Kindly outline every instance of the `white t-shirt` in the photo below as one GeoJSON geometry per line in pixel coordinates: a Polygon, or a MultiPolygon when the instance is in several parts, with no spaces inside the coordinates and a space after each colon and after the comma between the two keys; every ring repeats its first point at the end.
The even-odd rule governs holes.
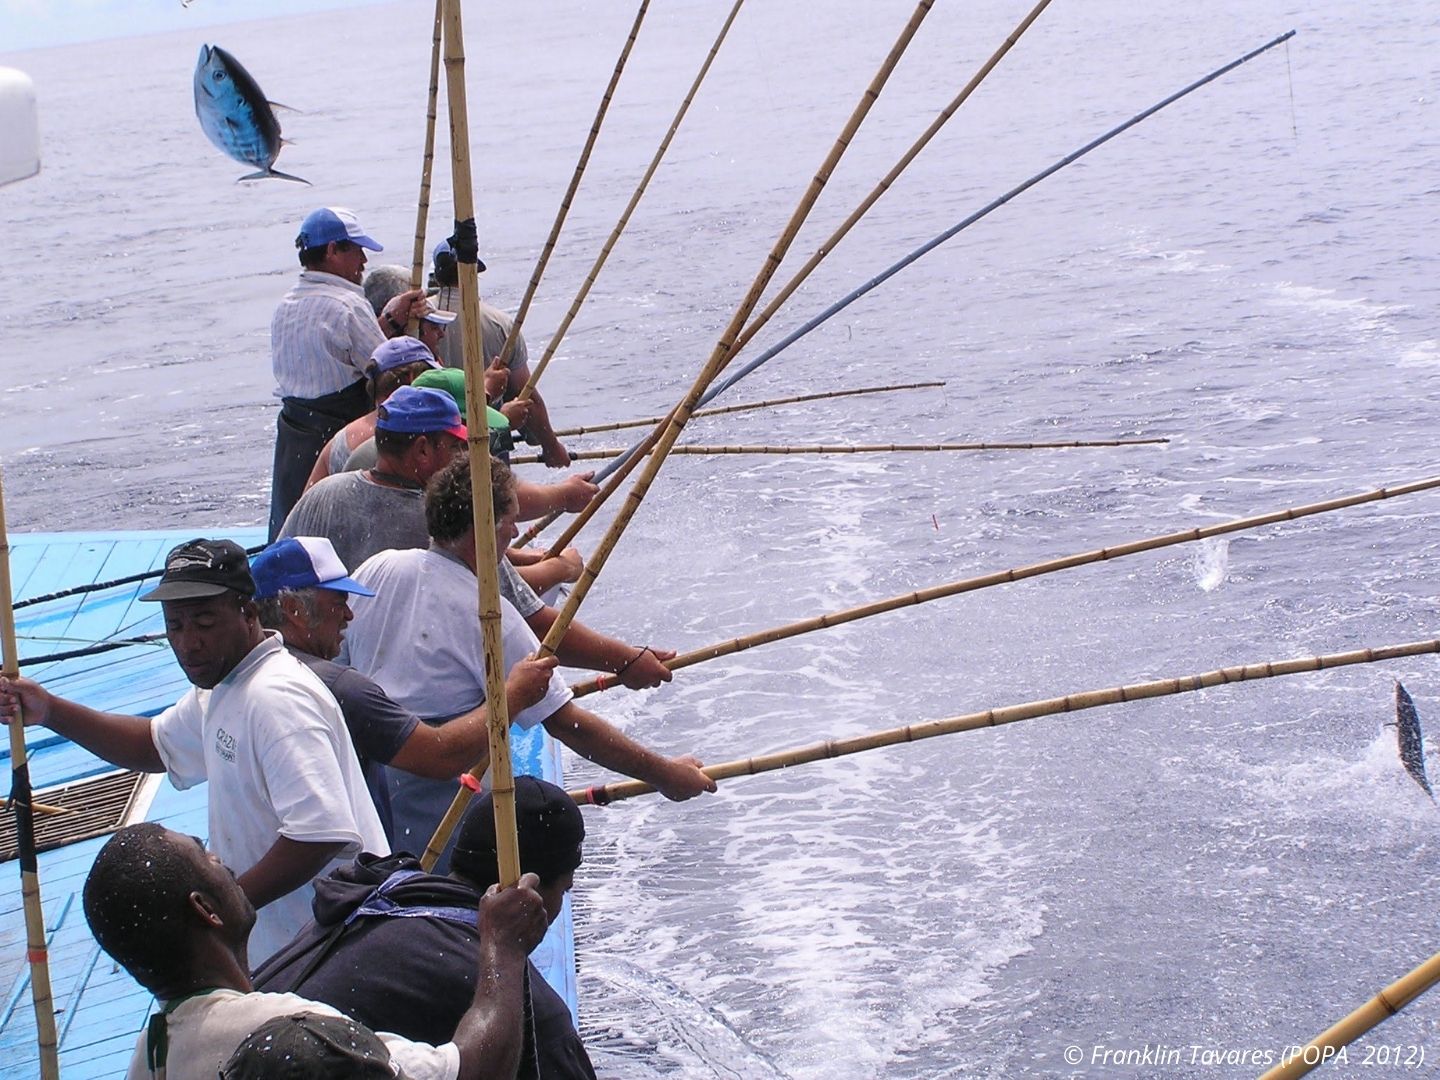
{"type": "MultiPolygon", "coordinates": [[[[287,993],[243,993],[232,990],[217,990],[182,1001],[167,1017],[167,1037],[166,1080],[213,1080],[242,1041],[270,1019],[303,1012],[332,1016],[343,1015],[329,1005],[287,993]]],[[[459,1075],[459,1048],[452,1042],[438,1047],[382,1032],[376,1032],[407,1080],[453,1080],[459,1075]]],[[[150,1080],[157,1075],[147,1066],[147,1032],[142,1030],[125,1080],[150,1080]]]]}
{"type": "MultiPolygon", "coordinates": [[[[390,850],[338,705],[320,680],[286,651],[279,635],[272,631],[212,691],[194,688],[152,721],[151,737],[173,785],[181,790],[209,780],[209,846],[238,875],[254,866],[281,835],[300,842],[343,843],[342,852],[320,875],[362,850],[386,855],[390,850]]],[[[312,917],[313,886],[308,884],[261,908],[250,941],[249,960],[254,967],[289,941],[312,917]]]]}
{"type": "MultiPolygon", "coordinates": [[[[476,577],[469,568],[448,553],[432,548],[382,551],[367,560],[352,575],[377,594],[374,598],[350,596],[355,618],[347,629],[340,659],[379,683],[391,698],[424,719],[448,719],[478,706],[485,698],[484,643],[479,619],[476,577]]],[[[502,638],[506,672],[538,650],[539,641],[510,602],[501,598],[502,638]]],[[[544,699],[510,718],[524,730],[544,721],[574,696],[558,674],[553,674],[544,699]]]]}

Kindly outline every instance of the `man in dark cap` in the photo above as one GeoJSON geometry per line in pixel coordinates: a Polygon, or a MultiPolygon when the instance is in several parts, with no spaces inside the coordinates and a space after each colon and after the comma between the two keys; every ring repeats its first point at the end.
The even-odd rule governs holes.
{"type": "MultiPolygon", "coordinates": [[[[324,1002],[371,1027],[382,1027],[418,1041],[432,1042],[453,1029],[475,989],[475,958],[485,928],[476,919],[476,900],[499,880],[492,799],[488,794],[472,807],[460,825],[448,877],[422,873],[417,861],[403,854],[381,859],[363,856],[317,883],[314,922],[255,974],[256,988],[272,992],[289,991],[324,1002]]],[[[539,877],[536,886],[550,923],[558,917],[583,853],[584,825],[579,808],[561,788],[531,776],[515,777],[516,813],[521,870],[539,877]]],[[[549,1080],[593,1080],[595,1075],[566,1003],[529,965],[539,1075],[549,1080]]]]}
{"type": "MultiPolygon", "coordinates": [[[[523,432],[526,440],[541,447],[545,464],[553,468],[563,468],[571,463],[570,454],[554,433],[547,408],[537,388],[525,403],[515,399],[531,376],[524,334],[518,336],[507,367],[503,389],[490,402],[501,408],[516,430],[523,432]]],[[[437,245],[433,253],[433,281],[440,290],[434,301],[438,308],[454,312],[461,310],[456,250],[448,239],[437,245]]],[[[483,365],[491,369],[497,364],[513,323],[511,317],[480,299],[479,303],[483,365]]],[[[462,326],[456,321],[441,342],[436,356],[448,367],[462,368],[464,363],[462,326]]],[[[486,269],[483,262],[476,267],[481,273],[486,269]]],[[[486,378],[487,392],[491,382],[486,378]]]]}
{"type": "Polygon", "coordinates": [[[397,1066],[383,1040],[373,1032],[346,1017],[309,1012],[303,1012],[270,1019],[244,1039],[219,1072],[219,1080],[395,1080],[397,1066]]]}
{"type": "MultiPolygon", "coordinates": [[[[82,896],[85,915],[100,947],[157,999],[159,1007],[139,1036],[126,1080],[216,1080],[218,1069],[233,1061],[240,1044],[276,1017],[310,1014],[303,1033],[291,1033],[290,1046],[314,1058],[313,1040],[342,1036],[331,1021],[340,1017],[329,1005],[292,994],[255,992],[249,977],[246,947],[256,912],[231,871],[195,839],[148,821],[120,829],[101,849],[86,879],[82,896]]],[[[422,1043],[384,1031],[378,1033],[391,1062],[407,1080],[512,1080],[523,1048],[523,988],[528,954],[545,935],[545,913],[533,876],[522,876],[516,887],[489,892],[476,900],[482,928],[478,946],[470,955],[476,974],[473,994],[459,1006],[458,1022],[433,1043],[422,1043]]],[[[379,1056],[370,1043],[364,1053],[357,1041],[346,1072],[294,1070],[277,1074],[290,1080],[367,1075],[356,1067],[379,1056]]],[[[275,1075],[240,1071],[236,1077],[275,1075]]]]}
{"type": "Polygon", "coordinates": [[[232,541],[197,539],[178,546],[168,554],[160,584],[140,599],[162,602],[168,641],[193,688],[173,706],[153,718],[101,712],[53,695],[31,679],[0,680],[0,718],[12,723],[19,707],[27,724],[42,724],[121,768],[166,773],[179,790],[209,781],[209,843],[221,860],[239,870],[239,883],[260,914],[251,943],[257,963],[291,938],[308,919],[313,879],[338,860],[362,851],[386,853],[390,850],[337,704],[320,680],[287,652],[279,635],[262,629],[253,597],[255,588],[244,550],[232,541]]]}

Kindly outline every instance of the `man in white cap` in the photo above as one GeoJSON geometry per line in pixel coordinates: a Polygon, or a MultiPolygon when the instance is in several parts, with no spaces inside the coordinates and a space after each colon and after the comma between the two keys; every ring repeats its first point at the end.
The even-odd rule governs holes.
{"type": "Polygon", "coordinates": [[[308,214],[295,241],[302,270],[299,279],[282,300],[271,322],[272,366],[282,407],[278,419],[273,471],[269,533],[273,540],[301,492],[322,447],[336,431],[372,408],[365,391],[365,367],[382,341],[402,333],[408,320],[428,310],[422,291],[412,290],[395,297],[376,318],[361,286],[367,250],[379,252],[383,247],[365,232],[350,209],[326,206],[308,214]]]}

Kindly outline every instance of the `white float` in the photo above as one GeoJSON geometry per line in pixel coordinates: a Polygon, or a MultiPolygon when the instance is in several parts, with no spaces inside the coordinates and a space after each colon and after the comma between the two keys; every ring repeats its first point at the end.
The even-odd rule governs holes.
{"type": "Polygon", "coordinates": [[[0,67],[0,185],[34,176],[40,169],[38,118],[33,82],[26,74],[12,68],[0,67]]]}

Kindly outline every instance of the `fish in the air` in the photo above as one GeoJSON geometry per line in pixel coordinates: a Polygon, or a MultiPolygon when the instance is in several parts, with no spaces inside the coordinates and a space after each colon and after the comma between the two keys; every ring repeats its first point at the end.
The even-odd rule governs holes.
{"type": "Polygon", "coordinates": [[[1418,712],[1411,697],[1401,683],[1396,681],[1396,725],[1399,756],[1406,770],[1434,801],[1434,795],[1426,774],[1423,745],[1418,712]]]}
{"type": "Polygon", "coordinates": [[[271,105],[253,78],[235,57],[219,46],[202,45],[194,75],[195,110],[203,132],[215,146],[237,161],[254,166],[259,171],[237,178],[243,180],[275,178],[309,184],[305,179],[275,170],[272,166],[284,142],[271,105]]]}

